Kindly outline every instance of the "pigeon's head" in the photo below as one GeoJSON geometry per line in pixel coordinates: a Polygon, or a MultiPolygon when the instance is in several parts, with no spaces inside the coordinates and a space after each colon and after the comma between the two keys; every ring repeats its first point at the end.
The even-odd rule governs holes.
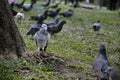
{"type": "Polygon", "coordinates": [[[104,71],[111,76],[112,75],[113,75],[116,70],[114,67],[109,67],[104,71]]]}
{"type": "Polygon", "coordinates": [[[100,23],[100,20],[97,20],[97,23],[100,23]]]}
{"type": "Polygon", "coordinates": [[[47,30],[47,25],[46,24],[42,24],[41,27],[42,28],[46,30],[47,30]]]}
{"type": "Polygon", "coordinates": [[[101,44],[100,47],[100,52],[106,52],[106,48],[104,44],[101,44]]]}

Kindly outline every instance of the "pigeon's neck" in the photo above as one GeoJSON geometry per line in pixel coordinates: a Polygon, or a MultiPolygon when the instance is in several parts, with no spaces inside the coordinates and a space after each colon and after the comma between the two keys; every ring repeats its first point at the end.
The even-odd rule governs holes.
{"type": "Polygon", "coordinates": [[[41,29],[40,32],[41,33],[45,35],[47,35],[47,30],[45,29],[41,29]]]}
{"type": "Polygon", "coordinates": [[[100,50],[99,53],[105,56],[106,56],[106,51],[104,50],[100,50]]]}
{"type": "Polygon", "coordinates": [[[61,22],[58,26],[60,28],[62,28],[65,23],[61,22]]]}

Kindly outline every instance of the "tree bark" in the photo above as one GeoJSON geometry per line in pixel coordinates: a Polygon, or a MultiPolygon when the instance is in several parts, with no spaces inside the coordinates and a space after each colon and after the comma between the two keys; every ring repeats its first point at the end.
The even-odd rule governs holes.
{"type": "Polygon", "coordinates": [[[24,41],[22,38],[20,33],[15,23],[11,12],[9,8],[9,6],[7,0],[0,0],[0,55],[4,55],[2,56],[6,57],[6,55],[12,54],[16,54],[17,56],[21,56],[23,54],[28,52],[24,41]]]}

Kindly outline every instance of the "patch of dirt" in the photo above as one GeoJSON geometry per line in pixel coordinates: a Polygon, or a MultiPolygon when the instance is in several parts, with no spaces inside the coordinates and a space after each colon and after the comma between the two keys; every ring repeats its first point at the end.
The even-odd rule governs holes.
{"type": "Polygon", "coordinates": [[[28,54],[23,57],[27,60],[25,61],[35,60],[37,64],[43,64],[47,65],[45,64],[52,65],[54,67],[55,71],[59,72],[59,74],[63,76],[68,78],[72,78],[72,80],[77,80],[75,79],[80,80],[82,79],[87,80],[85,79],[89,80],[93,80],[93,76],[92,76],[85,74],[82,73],[76,70],[76,67],[72,66],[67,66],[67,64],[78,65],[83,65],[83,63],[77,60],[71,59],[67,59],[63,57],[57,56],[51,53],[41,52],[42,53],[38,52],[36,52],[32,54],[28,54]]]}

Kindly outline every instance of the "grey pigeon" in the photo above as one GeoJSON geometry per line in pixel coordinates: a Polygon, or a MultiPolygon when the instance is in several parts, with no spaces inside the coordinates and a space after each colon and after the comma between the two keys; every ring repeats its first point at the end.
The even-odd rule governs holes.
{"type": "Polygon", "coordinates": [[[105,72],[105,71],[107,68],[108,66],[109,68],[109,64],[110,65],[106,55],[106,49],[104,44],[103,44],[100,46],[99,53],[95,58],[93,64],[93,69],[95,74],[97,78],[97,80],[108,80],[108,76],[105,72]]]}
{"type": "Polygon", "coordinates": [[[39,51],[46,51],[47,46],[50,40],[50,36],[48,32],[47,31],[47,25],[46,24],[42,24],[42,25],[39,31],[35,33],[35,42],[37,46],[39,51]]]}
{"type": "Polygon", "coordinates": [[[108,67],[105,71],[109,76],[112,80],[120,80],[120,73],[117,71],[118,70],[113,67],[108,67]]]}

